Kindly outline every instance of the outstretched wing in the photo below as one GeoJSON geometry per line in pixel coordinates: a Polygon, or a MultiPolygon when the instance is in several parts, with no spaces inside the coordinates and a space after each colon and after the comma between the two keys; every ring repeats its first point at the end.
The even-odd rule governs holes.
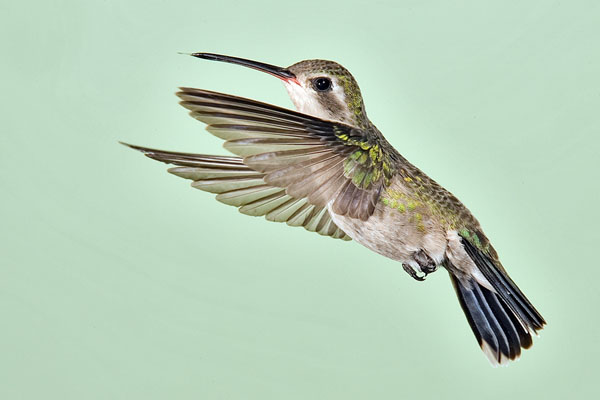
{"type": "Polygon", "coordinates": [[[216,136],[225,140],[224,147],[242,158],[242,163],[252,170],[265,175],[261,178],[267,186],[285,189],[285,194],[295,199],[306,199],[307,204],[324,209],[331,201],[333,211],[337,214],[365,220],[373,213],[382,190],[389,182],[394,173],[392,166],[395,153],[379,133],[369,132],[336,122],[327,121],[293,111],[256,101],[198,89],[182,88],[177,94],[182,100],[181,104],[188,109],[193,117],[208,124],[207,130],[216,136]]]}
{"type": "Polygon", "coordinates": [[[285,189],[271,186],[265,183],[264,178],[265,174],[253,170],[243,163],[242,158],[236,157],[170,152],[122,143],[141,152],[150,158],[177,166],[169,169],[171,173],[184,178],[193,180],[192,186],[202,190],[217,194],[216,199],[226,204],[238,207],[240,212],[254,216],[265,216],[267,220],[277,222],[285,222],[291,226],[302,226],[306,229],[324,235],[345,240],[351,240],[333,221],[326,207],[310,204],[306,199],[293,197],[285,193],[285,189]]]}

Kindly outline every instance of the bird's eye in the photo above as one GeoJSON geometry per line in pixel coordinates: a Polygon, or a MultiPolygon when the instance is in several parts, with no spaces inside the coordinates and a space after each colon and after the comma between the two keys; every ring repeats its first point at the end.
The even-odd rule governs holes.
{"type": "Polygon", "coordinates": [[[320,77],[313,80],[313,85],[316,91],[326,91],[328,90],[332,87],[332,83],[330,79],[325,77],[320,77]]]}

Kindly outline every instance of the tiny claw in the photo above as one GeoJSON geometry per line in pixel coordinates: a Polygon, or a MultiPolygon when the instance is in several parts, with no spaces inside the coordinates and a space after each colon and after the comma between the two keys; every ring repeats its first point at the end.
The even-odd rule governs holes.
{"type": "Polygon", "coordinates": [[[406,264],[402,264],[404,271],[408,273],[412,278],[420,282],[425,281],[425,279],[428,274],[426,271],[423,276],[419,276],[417,273],[410,265],[406,264]]]}
{"type": "Polygon", "coordinates": [[[426,266],[421,266],[422,271],[427,275],[436,271],[437,271],[437,265],[428,265],[426,266]]]}

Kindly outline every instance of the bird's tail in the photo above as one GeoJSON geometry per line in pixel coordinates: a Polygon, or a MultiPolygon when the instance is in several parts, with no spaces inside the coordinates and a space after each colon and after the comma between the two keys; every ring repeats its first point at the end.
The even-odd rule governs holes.
{"type": "Polygon", "coordinates": [[[473,277],[463,278],[450,273],[452,282],[463,310],[474,333],[483,351],[493,365],[502,365],[519,358],[522,349],[526,349],[532,346],[532,335],[543,328],[546,323],[543,318],[502,268],[497,266],[488,258],[477,252],[475,247],[464,241],[467,252],[491,287],[484,286],[473,277]]]}

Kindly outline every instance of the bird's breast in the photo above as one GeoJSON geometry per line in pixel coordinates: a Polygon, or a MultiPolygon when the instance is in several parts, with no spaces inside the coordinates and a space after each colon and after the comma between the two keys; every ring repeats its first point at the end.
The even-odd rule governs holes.
{"type": "Polygon", "coordinates": [[[400,187],[393,185],[381,195],[374,212],[366,221],[345,216],[334,213],[329,202],[328,208],[334,222],[355,241],[380,254],[403,263],[412,263],[414,253],[420,250],[425,251],[436,263],[441,264],[444,259],[447,245],[447,233],[445,228],[438,218],[428,211],[427,207],[414,200],[400,187]]]}

